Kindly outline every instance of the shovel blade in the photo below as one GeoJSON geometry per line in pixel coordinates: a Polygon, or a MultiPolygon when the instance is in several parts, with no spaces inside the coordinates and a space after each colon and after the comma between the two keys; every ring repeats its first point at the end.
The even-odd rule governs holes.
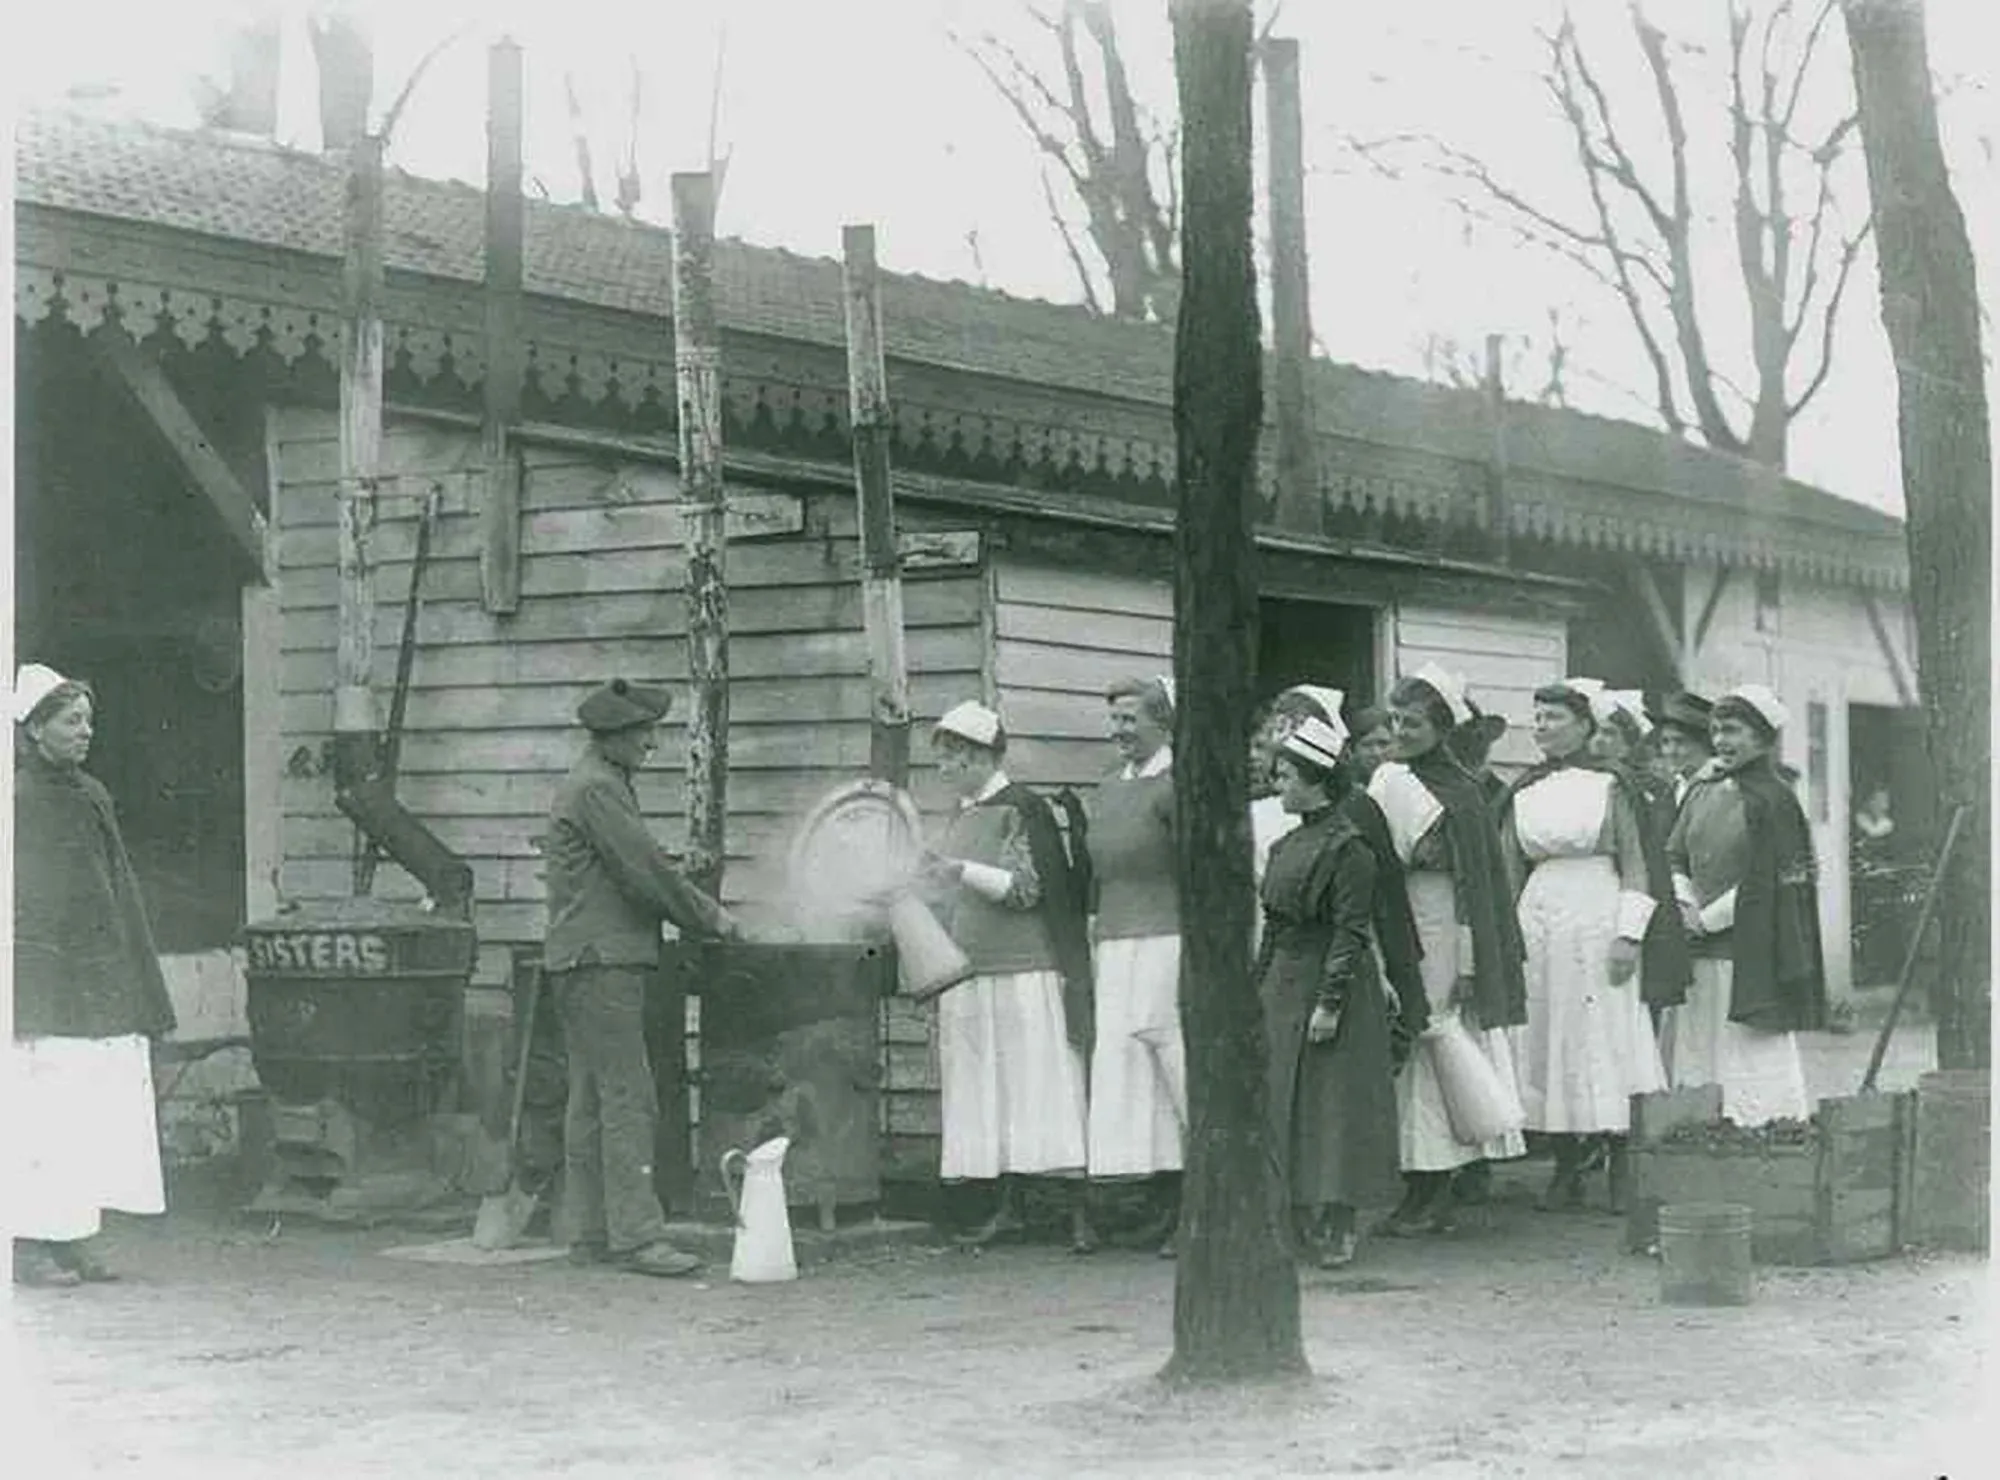
{"type": "Polygon", "coordinates": [[[536,1207],[536,1198],[514,1183],[505,1192],[482,1199],[471,1237],[472,1244],[481,1250],[494,1251],[511,1248],[519,1241],[536,1207]]]}

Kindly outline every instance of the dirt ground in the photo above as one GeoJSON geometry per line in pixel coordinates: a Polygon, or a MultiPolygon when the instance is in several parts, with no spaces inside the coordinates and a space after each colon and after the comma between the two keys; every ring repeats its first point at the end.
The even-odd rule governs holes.
{"type": "MultiPolygon", "coordinates": [[[[1058,1250],[907,1251],[815,1270],[789,1287],[660,1282],[554,1264],[488,1269],[428,1266],[380,1256],[410,1232],[339,1232],[288,1222],[278,1230],[192,1214],[117,1223],[107,1251],[130,1275],[117,1286],[16,1293],[8,1452],[37,1459],[8,1473],[237,1476],[776,1475],[1275,1475],[1694,1477],[1706,1476],[1921,1477],[1993,1473],[1962,1451],[1984,1384],[1990,1298],[1983,1259],[1917,1255],[1838,1270],[1764,1270],[1751,1307],[1693,1311],[1660,1304],[1656,1264],[1620,1251],[1619,1225],[1604,1214],[1540,1215],[1529,1204],[1536,1168],[1507,1170],[1481,1222],[1450,1239],[1369,1243],[1352,1272],[1303,1278],[1303,1313],[1315,1379],[1291,1390],[1168,1397],[1147,1381],[1169,1352],[1173,1265],[1130,1253],[1077,1260],[1058,1250]]],[[[1816,1053],[1815,1076],[1847,1077],[1855,1039],[1816,1053]]],[[[1923,1066],[1899,1050],[1897,1075],[1923,1066]]]]}

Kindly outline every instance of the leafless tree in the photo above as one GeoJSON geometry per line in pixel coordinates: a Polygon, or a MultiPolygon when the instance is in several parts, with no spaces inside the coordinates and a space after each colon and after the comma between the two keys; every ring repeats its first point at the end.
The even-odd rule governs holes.
{"type": "Polygon", "coordinates": [[[1881,315],[1898,372],[1900,443],[1921,688],[1933,765],[1945,805],[1963,809],[1969,826],[1939,895],[1940,957],[1934,993],[1938,1062],[1944,1069],[1990,1068],[1991,791],[1992,451],[1973,249],[1963,213],[1945,166],[1921,0],[1842,0],[1854,69],[1873,214],[1879,233],[1881,315]]]}
{"type": "Polygon", "coordinates": [[[1045,203],[1074,267],[1087,304],[1101,314],[1173,322],[1178,302],[1176,137],[1172,122],[1157,119],[1134,96],[1109,0],[1066,0],[1038,5],[1024,0],[1020,10],[1055,48],[1053,66],[991,30],[952,38],[977,64],[1035,142],[1045,161],[1042,182],[1045,203]]]}
{"type": "Polygon", "coordinates": [[[1689,110],[1706,106],[1686,76],[1699,48],[1675,41],[1651,16],[1643,0],[1627,0],[1626,25],[1650,85],[1649,100],[1613,99],[1602,57],[1586,47],[1568,7],[1547,43],[1540,80],[1568,132],[1589,205],[1582,214],[1568,214],[1517,185],[1474,150],[1420,135],[1350,143],[1384,171],[1401,176],[1412,152],[1449,181],[1462,208],[1566,257],[1609,289],[1624,307],[1651,371],[1653,407],[1665,427],[1774,467],[1785,466],[1789,426],[1813,400],[1830,372],[1841,303],[1871,228],[1843,222],[1841,182],[1856,121],[1852,111],[1809,133],[1807,97],[1839,65],[1828,44],[1834,0],[1730,0],[1726,12],[1726,116],[1720,160],[1703,153],[1689,110]],[[1734,257],[1748,313],[1749,375],[1736,376],[1713,346],[1719,299],[1701,293],[1697,272],[1702,187],[1712,169],[1728,182],[1734,257]],[[1664,139],[1665,166],[1642,164],[1638,140],[1664,139]]]}

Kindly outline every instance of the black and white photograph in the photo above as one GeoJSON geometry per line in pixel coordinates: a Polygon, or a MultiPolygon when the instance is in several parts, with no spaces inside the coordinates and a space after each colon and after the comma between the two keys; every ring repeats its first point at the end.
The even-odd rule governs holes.
{"type": "Polygon", "coordinates": [[[1424,1480],[1962,1480],[1991,1472],[1993,364],[2000,293],[2000,12],[1966,0],[75,0],[0,20],[14,326],[0,369],[13,425],[1,675],[16,737],[0,861],[13,898],[0,1045],[0,1219],[10,1240],[7,1471],[26,1477],[1388,1476],[1424,1480]]]}

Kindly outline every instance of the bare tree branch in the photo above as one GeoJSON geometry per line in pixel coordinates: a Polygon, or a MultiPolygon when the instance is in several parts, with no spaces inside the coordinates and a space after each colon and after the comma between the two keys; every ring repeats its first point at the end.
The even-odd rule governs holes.
{"type": "Polygon", "coordinates": [[[1795,418],[1807,407],[1822,387],[1832,367],[1835,332],[1840,308],[1853,266],[1872,231],[1872,220],[1844,242],[1835,278],[1822,313],[1822,329],[1817,368],[1800,394],[1786,406],[1786,418],[1795,418]]]}
{"type": "Polygon", "coordinates": [[[1076,273],[1085,298],[1086,305],[1092,313],[1101,315],[1103,311],[1089,268],[1073,232],[1059,207],[1046,167],[1039,173],[1049,217],[1056,227],[1076,273]]]}
{"type": "Polygon", "coordinates": [[[436,57],[470,30],[472,23],[468,22],[449,32],[430,47],[414,66],[397,95],[384,115],[378,131],[386,151],[392,139],[394,128],[416,87],[436,57]]]}
{"type": "MultiPolygon", "coordinates": [[[[1084,215],[1081,235],[1071,229],[1072,215],[1051,207],[1066,233],[1065,249],[1081,255],[1087,246],[1102,263],[1102,276],[1092,272],[1092,289],[1107,283],[1112,315],[1167,318],[1178,279],[1173,130],[1160,128],[1132,93],[1109,0],[1061,0],[1061,6],[1022,4],[1019,12],[1054,42],[1054,67],[1039,66],[991,30],[973,42],[951,33],[951,41],[972,58],[1046,158],[1059,165],[1084,215]],[[1156,186],[1152,170],[1156,156],[1167,162],[1165,185],[1156,186]]],[[[1056,187],[1045,178],[1045,194],[1056,187]]]]}
{"type": "Polygon", "coordinates": [[[601,209],[596,189],[590,142],[575,84],[574,72],[564,72],[565,102],[580,179],[580,199],[586,209],[595,212],[601,209]]]}

